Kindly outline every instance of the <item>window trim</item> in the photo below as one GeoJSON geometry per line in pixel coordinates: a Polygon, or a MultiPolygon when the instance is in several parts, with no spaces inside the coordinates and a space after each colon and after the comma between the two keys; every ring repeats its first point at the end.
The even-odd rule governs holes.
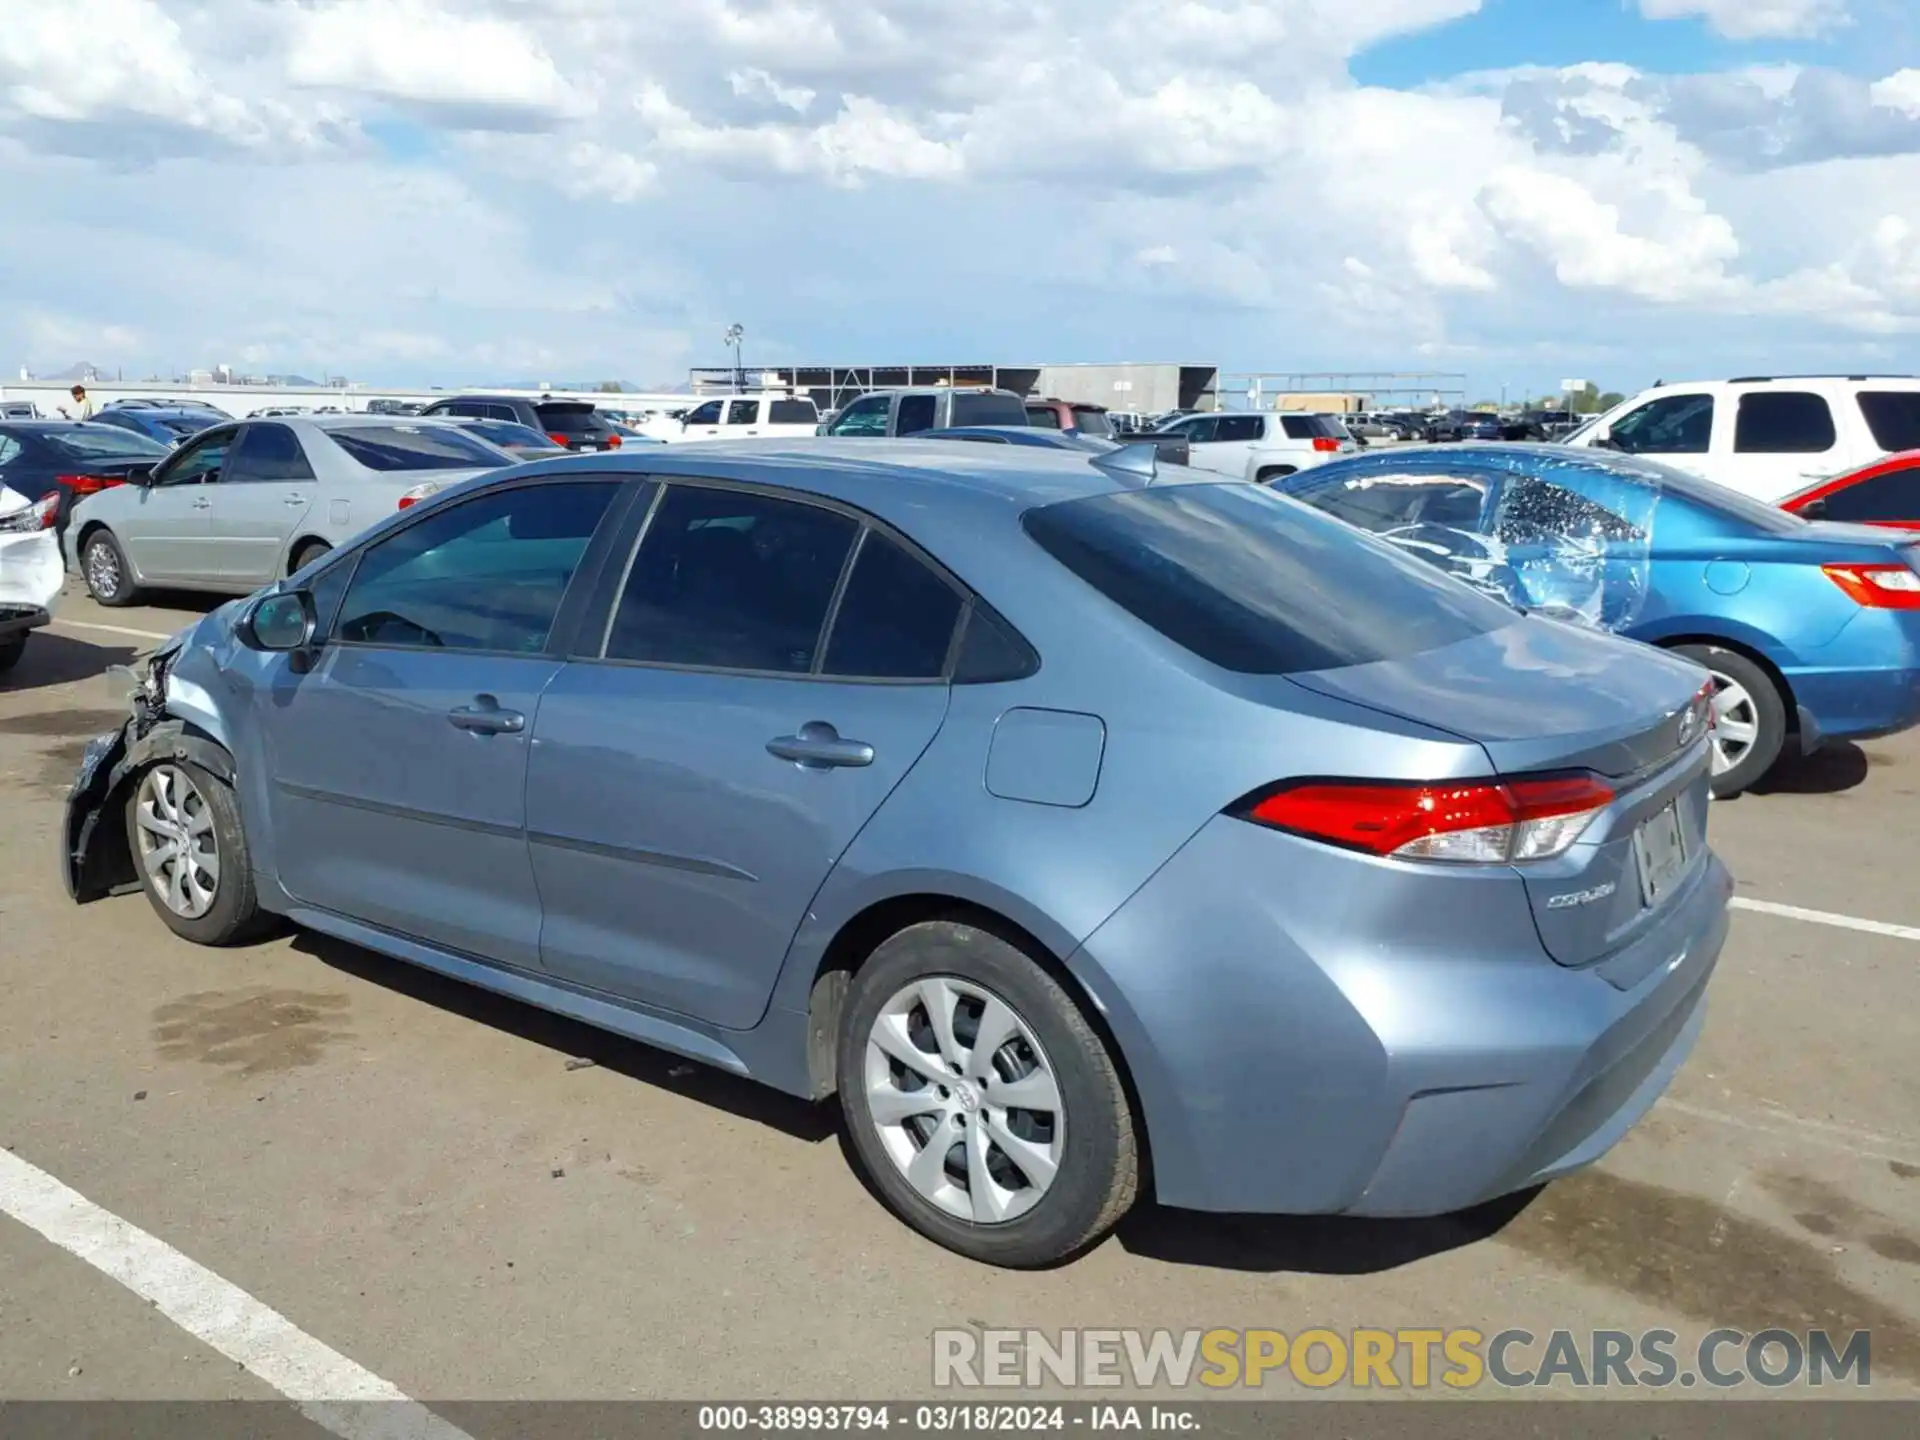
{"type": "Polygon", "coordinates": [[[627,525],[636,496],[645,492],[653,481],[619,472],[597,471],[568,471],[511,478],[439,504],[431,501],[410,511],[407,522],[357,541],[315,575],[329,574],[336,564],[350,567],[334,616],[328,622],[325,638],[316,637],[315,648],[414,654],[434,652],[470,656],[566,661],[581,625],[584,608],[600,585],[609,551],[627,525]],[[545,646],[538,652],[493,649],[404,646],[371,641],[343,640],[332,633],[367,551],[447,511],[509,491],[579,483],[609,484],[618,487],[587,545],[556,610],[545,646]]]}
{"type": "MultiPolygon", "coordinates": [[[[749,481],[701,476],[655,475],[644,477],[658,486],[636,528],[630,515],[623,528],[636,530],[631,537],[615,543],[627,546],[623,563],[603,567],[601,582],[584,613],[575,642],[566,657],[568,663],[604,665],[682,673],[848,685],[905,686],[950,686],[968,621],[976,604],[994,608],[939,560],[888,523],[854,505],[832,497],[749,481]],[[808,672],[751,669],[612,657],[606,654],[621,597],[659,509],[673,487],[724,490],[822,509],[845,516],[859,526],[845,558],[815,643],[813,665],[808,672]],[[927,567],[959,596],[961,602],[939,677],[869,677],[822,673],[826,652],[853,569],[869,532],[877,532],[927,567]],[[584,648],[598,632],[597,648],[584,648]]],[[[1001,622],[1037,656],[1039,651],[1002,615],[1001,622]]]]}

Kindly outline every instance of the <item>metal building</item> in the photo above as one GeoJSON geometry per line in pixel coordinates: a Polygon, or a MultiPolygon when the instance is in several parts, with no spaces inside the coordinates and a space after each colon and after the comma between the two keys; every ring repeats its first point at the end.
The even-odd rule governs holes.
{"type": "Polygon", "coordinates": [[[688,377],[695,393],[722,393],[738,389],[785,388],[808,392],[823,410],[838,408],[868,390],[940,385],[986,385],[1028,395],[1099,405],[1151,415],[1172,410],[1212,408],[1218,383],[1218,366],[1174,363],[1124,362],[1081,364],[976,364],[815,365],[694,368],[688,377]]]}

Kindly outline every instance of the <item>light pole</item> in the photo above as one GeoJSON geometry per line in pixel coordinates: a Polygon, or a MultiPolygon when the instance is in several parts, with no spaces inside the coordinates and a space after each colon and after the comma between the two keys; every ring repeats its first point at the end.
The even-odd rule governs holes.
{"type": "Polygon", "coordinates": [[[726,344],[733,349],[735,358],[734,371],[734,383],[735,393],[739,393],[744,387],[744,376],[741,360],[741,345],[744,333],[743,327],[735,322],[727,328],[724,339],[726,344]]]}

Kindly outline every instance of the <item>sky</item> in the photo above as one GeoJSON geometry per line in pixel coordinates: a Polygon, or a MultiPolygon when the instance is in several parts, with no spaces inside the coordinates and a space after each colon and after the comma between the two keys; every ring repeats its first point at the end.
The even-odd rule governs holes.
{"type": "Polygon", "coordinates": [[[1920,7],[1907,0],[55,0],[0,0],[0,374],[88,362],[141,375],[220,365],[403,385],[534,379],[683,383],[689,366],[729,364],[725,327],[743,325],[745,363],[1181,361],[1237,371],[1422,370],[1464,372],[1472,398],[1538,393],[1574,376],[1626,393],[1657,380],[1781,372],[1920,371],[1920,7]]]}

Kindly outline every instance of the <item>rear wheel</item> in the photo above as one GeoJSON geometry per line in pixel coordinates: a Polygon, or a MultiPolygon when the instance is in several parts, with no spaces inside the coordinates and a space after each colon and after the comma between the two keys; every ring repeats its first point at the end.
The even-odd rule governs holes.
{"type": "Polygon", "coordinates": [[[126,820],[130,847],[154,910],[173,933],[200,945],[223,946],[248,938],[263,927],[264,913],[258,908],[251,863],[236,795],[222,780],[193,763],[168,761],[149,768],[140,777],[129,800],[126,820]]]}
{"type": "Polygon", "coordinates": [[[90,595],[102,606],[118,608],[133,604],[139,593],[133,582],[131,569],[120,546],[109,531],[100,529],[88,536],[81,549],[81,563],[84,582],[90,595]]]}
{"type": "Polygon", "coordinates": [[[1038,963],[1009,942],[971,925],[926,921],[891,936],[853,977],[843,1008],[837,1058],[839,1088],[852,1149],[875,1190],[899,1217],[936,1242],[979,1261],[1009,1267],[1038,1267],[1070,1257],[1105,1235],[1135,1201],[1140,1164],[1127,1097],[1112,1058],[1071,997],[1038,963]]]}
{"type": "Polygon", "coordinates": [[[1770,770],[1780,756],[1787,737],[1787,705],[1777,686],[1762,667],[1741,653],[1713,645],[1683,645],[1675,650],[1707,668],[1713,681],[1712,788],[1714,796],[1725,799],[1744,792],[1770,770]]]}
{"type": "Polygon", "coordinates": [[[1261,469],[1256,474],[1256,483],[1263,484],[1297,473],[1297,467],[1291,466],[1275,466],[1261,469]]]}
{"type": "Polygon", "coordinates": [[[288,573],[296,573],[330,551],[332,547],[327,542],[316,540],[305,542],[296,550],[291,560],[288,573]]]}

